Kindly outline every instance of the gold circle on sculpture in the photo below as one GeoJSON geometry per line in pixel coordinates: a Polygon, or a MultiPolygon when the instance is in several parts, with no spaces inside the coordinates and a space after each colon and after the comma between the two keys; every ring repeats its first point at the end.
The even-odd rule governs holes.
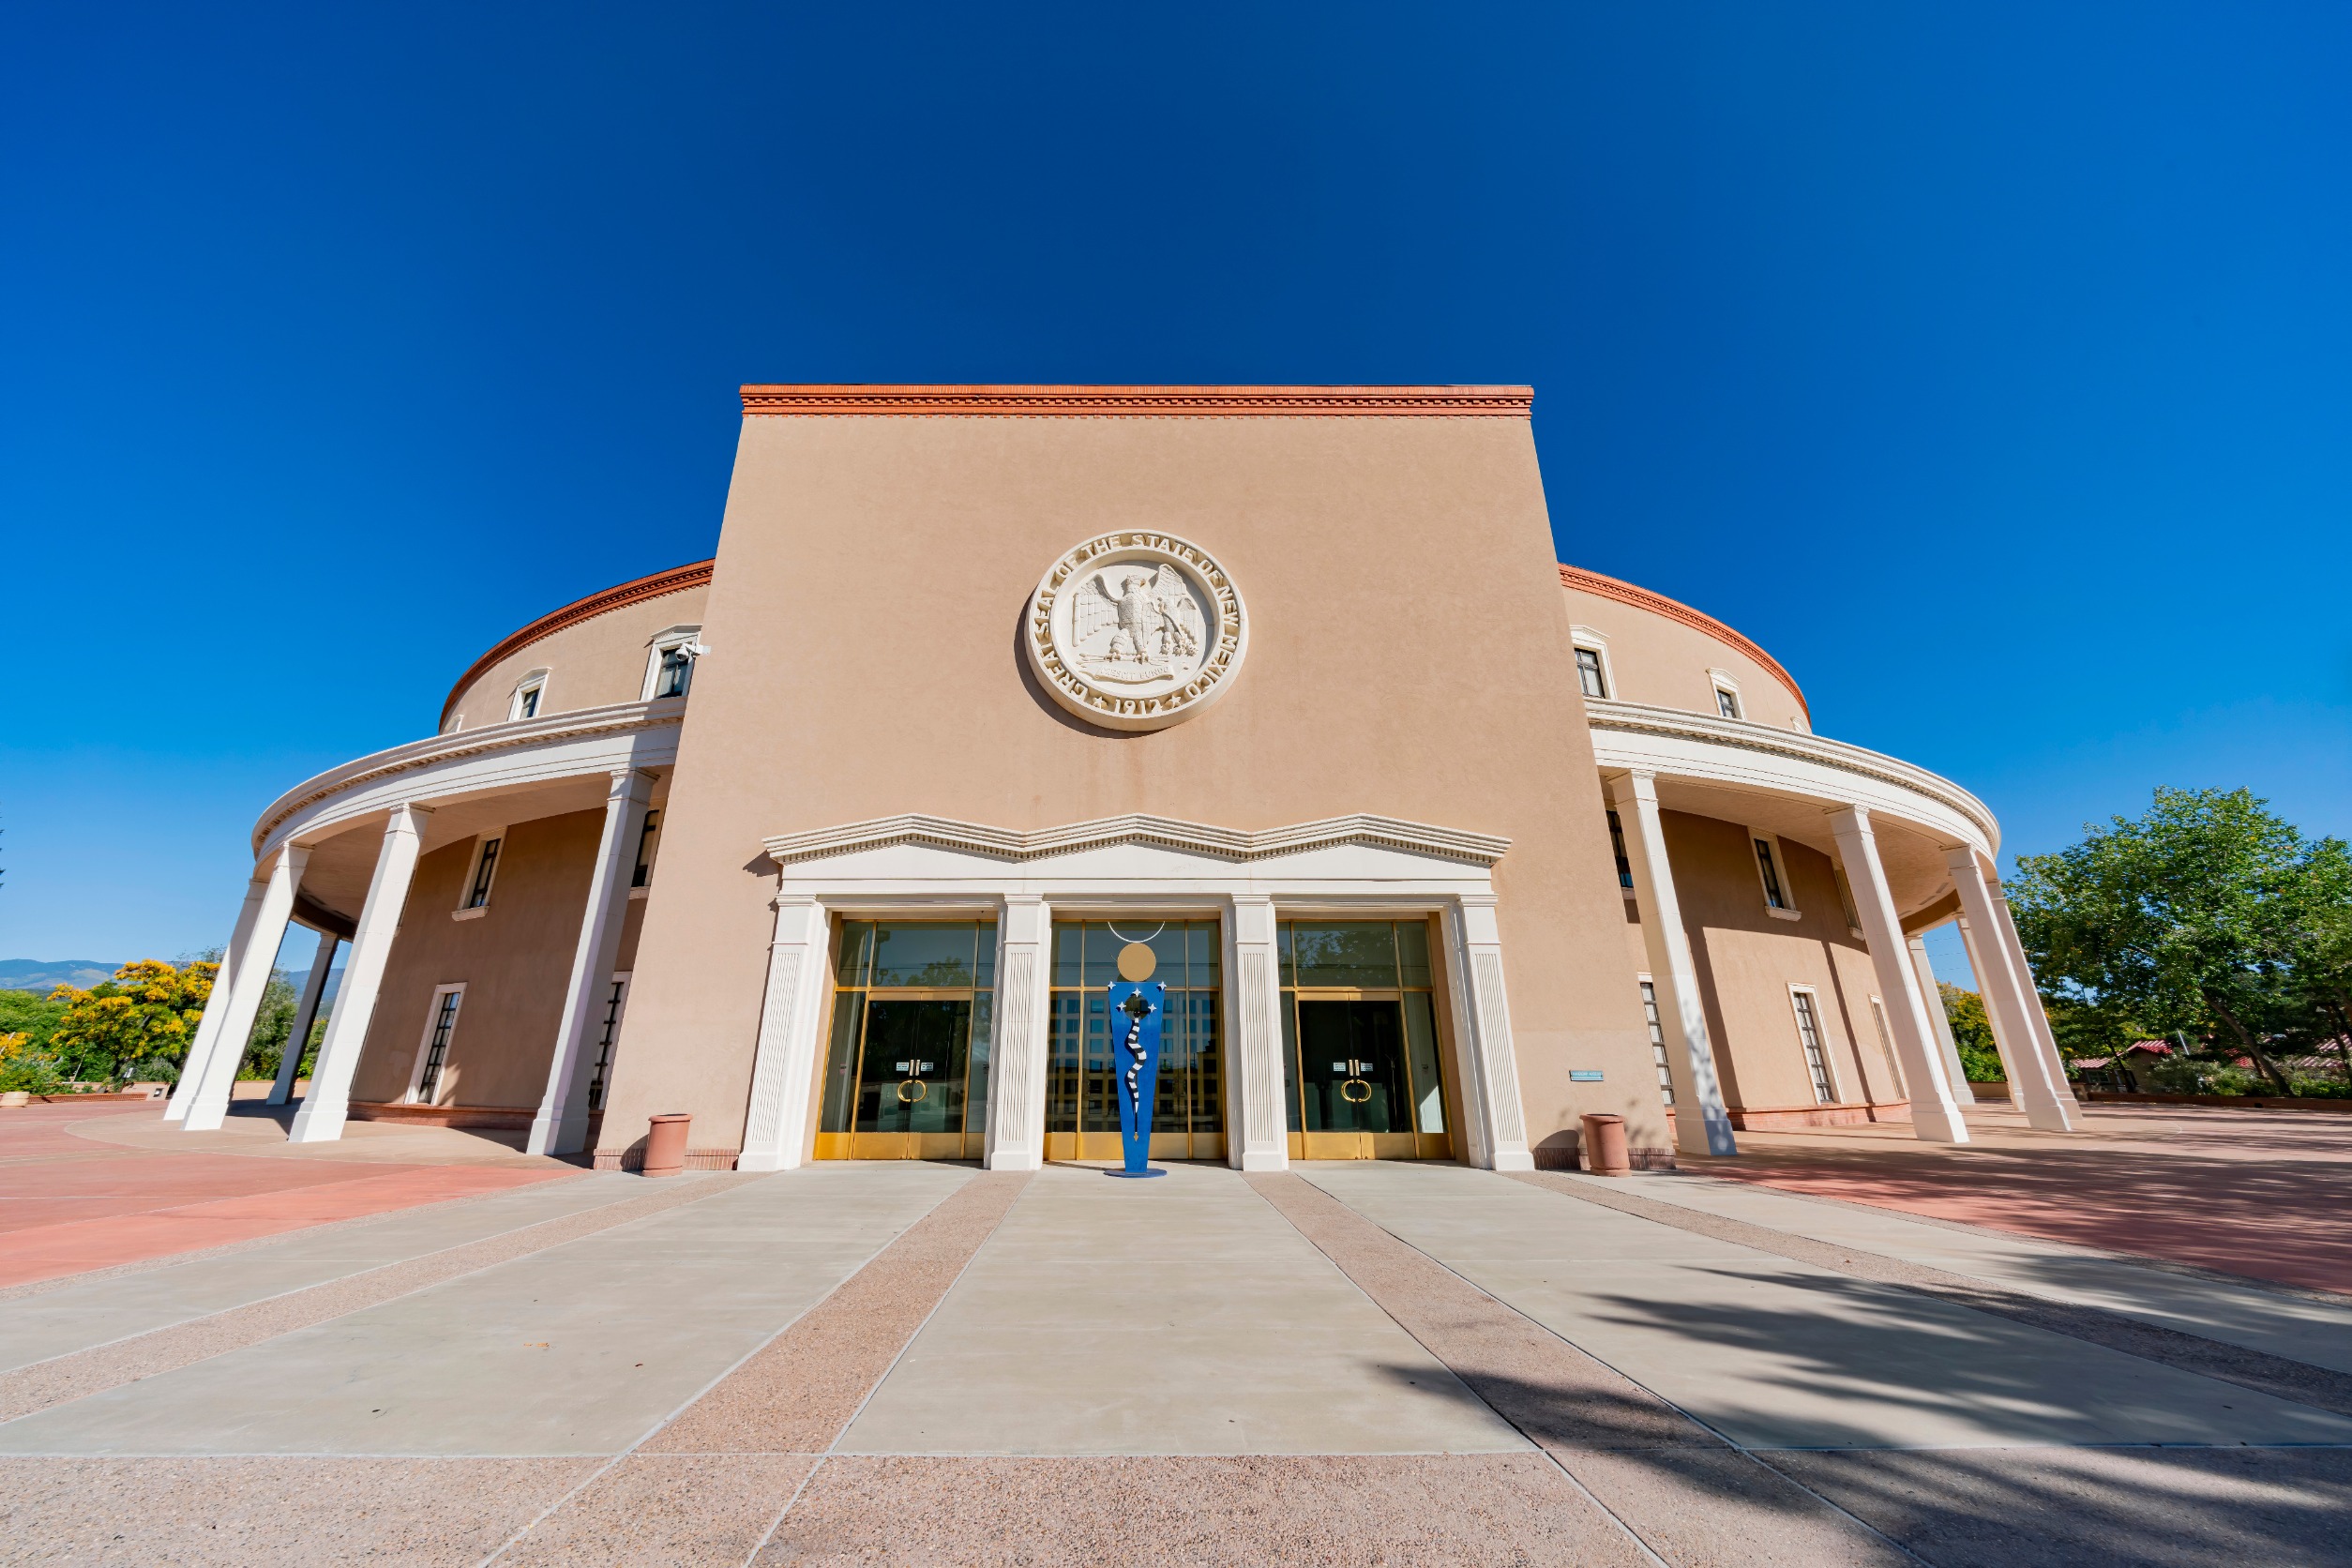
{"type": "Polygon", "coordinates": [[[1141,942],[1130,942],[1121,949],[1117,958],[1118,972],[1123,980],[1139,983],[1151,979],[1156,969],[1156,956],[1148,944],[1141,942]]]}

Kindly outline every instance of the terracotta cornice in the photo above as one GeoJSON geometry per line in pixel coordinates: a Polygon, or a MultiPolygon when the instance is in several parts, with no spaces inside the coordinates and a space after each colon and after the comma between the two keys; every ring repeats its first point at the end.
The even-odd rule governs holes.
{"type": "Polygon", "coordinates": [[[1656,593],[1613,578],[1561,564],[1557,567],[1563,586],[1620,602],[1666,618],[1711,637],[1748,656],[1776,677],[1794,697],[1811,722],[1809,702],[1785,668],[1756,643],[1715,618],[1656,593]]]}
{"type": "Polygon", "coordinates": [[[1295,386],[811,384],[746,384],[739,388],[745,415],[891,415],[1119,417],[1341,416],[1472,416],[1527,418],[1531,407],[1532,388],[1514,385],[1295,386]]]}
{"type": "Polygon", "coordinates": [[[707,584],[712,579],[714,561],[706,560],[634,580],[566,605],[535,620],[503,640],[478,658],[452,688],[442,710],[438,727],[445,727],[460,695],[489,669],[531,643],[596,616],[663,596],[707,584]]]}

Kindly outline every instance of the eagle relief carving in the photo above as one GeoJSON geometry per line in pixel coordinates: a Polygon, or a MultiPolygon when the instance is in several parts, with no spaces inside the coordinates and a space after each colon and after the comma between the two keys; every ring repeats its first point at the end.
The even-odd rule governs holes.
{"type": "Polygon", "coordinates": [[[1033,671],[1055,701],[1096,725],[1132,731],[1159,729],[1200,711],[1227,689],[1246,648],[1247,620],[1238,590],[1220,564],[1199,546],[1168,534],[1140,531],[1102,535],[1072,550],[1048,568],[1031,601],[1023,636],[1033,671]]]}

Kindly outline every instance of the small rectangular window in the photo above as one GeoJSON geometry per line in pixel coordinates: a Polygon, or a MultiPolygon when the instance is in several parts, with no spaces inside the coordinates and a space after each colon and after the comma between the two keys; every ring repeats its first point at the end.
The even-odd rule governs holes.
{"type": "Polygon", "coordinates": [[[1729,689],[1718,686],[1714,690],[1721,716],[1736,719],[1742,717],[1737,694],[1729,689]]]}
{"type": "Polygon", "coordinates": [[[1666,1106],[1671,1107],[1675,1102],[1669,1062],[1654,985],[1651,980],[1643,979],[1639,985],[1662,1100],[1666,1106]]]}
{"type": "Polygon", "coordinates": [[[1621,888],[1631,891],[1635,885],[1629,854],[1621,820],[1618,811],[1608,810],[1606,815],[1613,854],[1621,888]]]}
{"type": "Polygon", "coordinates": [[[649,810],[645,817],[639,841],[631,884],[633,888],[648,888],[659,837],[659,810],[649,810]]]}
{"type": "Polygon", "coordinates": [[[1834,1104],[1835,1093],[1830,1075],[1812,993],[1802,990],[1791,990],[1800,1036],[1817,1104],[1834,1104]]]}
{"type": "Polygon", "coordinates": [[[517,705],[517,718],[534,718],[538,711],[543,687],[538,685],[523,688],[518,693],[517,705]]]}
{"type": "Polygon", "coordinates": [[[1776,910],[1786,910],[1790,907],[1787,899],[1772,845],[1768,840],[1759,837],[1754,840],[1768,907],[1776,910]]]}
{"type": "Polygon", "coordinates": [[[1898,1093],[1907,1096],[1900,1062],[1894,1048],[1882,999],[1873,995],[1869,1001],[1877,1032],[1898,1093]]]}
{"type": "Polygon", "coordinates": [[[416,1102],[428,1105],[435,1103],[445,1066],[454,1024],[462,998],[462,990],[450,989],[437,996],[415,1098],[416,1102]]]}
{"type": "Polygon", "coordinates": [[[684,644],[662,650],[654,694],[656,698],[678,697],[686,695],[695,661],[684,644]]]}
{"type": "Polygon", "coordinates": [[[482,842],[472,881],[469,886],[464,908],[473,909],[486,907],[494,878],[495,868],[503,842],[501,837],[486,837],[482,842]]]}
{"type": "Polygon", "coordinates": [[[1605,699],[1608,697],[1600,654],[1592,649],[1578,647],[1575,652],[1581,689],[1584,696],[1598,699],[1605,699]]]}

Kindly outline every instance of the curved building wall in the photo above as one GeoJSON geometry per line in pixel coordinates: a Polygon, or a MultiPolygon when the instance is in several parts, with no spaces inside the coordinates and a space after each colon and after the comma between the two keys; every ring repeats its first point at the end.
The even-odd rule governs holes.
{"type": "Polygon", "coordinates": [[[1811,729],[1808,710],[1792,678],[1760,648],[1713,618],[1631,584],[1565,565],[1560,568],[1571,624],[1601,635],[1598,641],[1577,634],[1579,645],[1597,646],[1604,652],[1612,699],[1710,714],[1719,713],[1711,671],[1722,671],[1735,682],[1743,717],[1777,728],[1811,729]]]}
{"type": "Polygon", "coordinates": [[[626,595],[636,584],[626,584],[551,613],[507,639],[458,684],[444,709],[442,731],[475,729],[507,720],[514,691],[526,675],[542,668],[549,672],[539,709],[541,716],[641,700],[653,640],[673,626],[701,624],[710,574],[707,563],[639,581],[651,584],[695,573],[685,585],[638,597],[626,597],[613,608],[580,613],[600,600],[626,595]],[[534,627],[552,625],[550,629],[533,635],[534,627]]]}

